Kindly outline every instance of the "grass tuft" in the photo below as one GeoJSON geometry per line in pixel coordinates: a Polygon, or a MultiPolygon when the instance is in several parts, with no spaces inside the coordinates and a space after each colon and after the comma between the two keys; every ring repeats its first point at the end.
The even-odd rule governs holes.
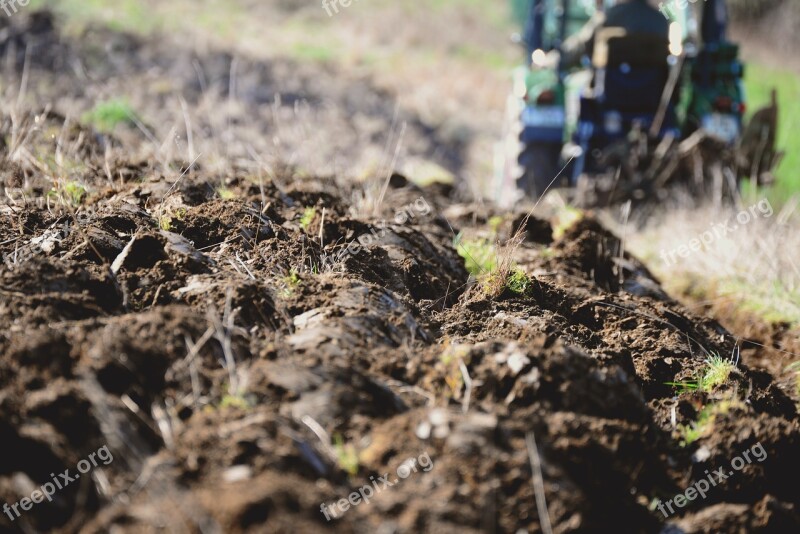
{"type": "Polygon", "coordinates": [[[246,410],[252,407],[250,403],[244,396],[240,395],[232,395],[228,394],[223,397],[220,402],[219,407],[220,409],[231,408],[237,408],[241,409],[246,410]]]}
{"type": "Polygon", "coordinates": [[[313,221],[316,215],[316,207],[306,207],[300,220],[300,225],[303,231],[307,232],[308,228],[313,221]]]}
{"type": "Polygon", "coordinates": [[[699,413],[696,421],[688,425],[683,425],[679,426],[679,431],[683,439],[681,443],[682,446],[687,446],[701,438],[708,436],[713,432],[715,420],[717,416],[727,414],[732,408],[739,408],[745,406],[738,400],[733,398],[708,405],[699,413]]]}
{"type": "Polygon", "coordinates": [[[338,464],[340,468],[351,476],[357,476],[359,469],[359,455],[354,445],[350,443],[345,443],[341,434],[337,434],[334,438],[334,449],[336,453],[338,464]]]}
{"type": "Polygon", "coordinates": [[[98,130],[105,132],[112,132],[119,124],[134,124],[135,113],[133,109],[125,100],[118,99],[98,103],[93,109],[82,116],[82,121],[93,126],[98,130]]]}
{"type": "Polygon", "coordinates": [[[705,366],[697,375],[695,379],[679,382],[669,382],[666,384],[679,388],[679,393],[694,392],[708,392],[727,382],[731,374],[736,371],[736,366],[729,360],[722,357],[717,354],[715,354],[705,360],[705,366]]]}
{"type": "Polygon", "coordinates": [[[532,287],[532,281],[521,268],[517,267],[509,276],[506,284],[509,290],[520,295],[526,295],[532,287]]]}
{"type": "Polygon", "coordinates": [[[454,240],[454,246],[459,254],[465,261],[465,266],[468,272],[476,278],[490,274],[496,270],[498,263],[496,248],[488,239],[481,239],[463,240],[460,232],[454,240]]]}
{"type": "Polygon", "coordinates": [[[225,187],[220,187],[217,189],[217,193],[221,199],[226,200],[230,200],[236,198],[236,195],[233,190],[225,187]]]}
{"type": "Polygon", "coordinates": [[[83,185],[76,181],[69,181],[50,190],[48,194],[48,198],[53,198],[57,202],[59,202],[75,208],[81,205],[87,193],[86,189],[83,185]]]}
{"type": "Polygon", "coordinates": [[[284,298],[289,298],[302,283],[302,281],[297,270],[293,268],[289,271],[288,275],[284,276],[281,280],[281,286],[280,295],[284,298]]]}

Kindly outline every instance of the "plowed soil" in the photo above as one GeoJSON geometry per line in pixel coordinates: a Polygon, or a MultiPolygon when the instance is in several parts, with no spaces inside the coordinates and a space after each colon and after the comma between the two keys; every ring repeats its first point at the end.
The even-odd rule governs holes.
{"type": "MultiPolygon", "coordinates": [[[[288,170],[267,177],[232,164],[221,174],[175,162],[168,168],[132,160],[123,141],[73,124],[69,138],[82,148],[83,167],[73,172],[87,192],[76,199],[50,194],[50,175],[29,161],[1,160],[0,185],[16,192],[0,208],[4,221],[0,233],[0,501],[12,504],[105,445],[115,457],[15,519],[0,513],[0,529],[21,532],[317,532],[541,532],[535,487],[541,482],[553,532],[793,532],[799,529],[800,432],[795,402],[767,371],[740,364],[724,386],[705,392],[678,391],[668,383],[694,377],[710,354],[731,355],[737,339],[714,320],[692,314],[663,291],[644,265],[621,249],[621,241],[588,216],[554,240],[549,222],[530,218],[524,242],[509,253],[534,283],[528,292],[490,295],[469,276],[454,244],[457,233],[504,242],[526,211],[503,214],[504,224],[488,224],[496,213],[439,185],[421,188],[395,174],[376,201],[353,205],[364,185],[326,177],[300,177],[288,170]],[[653,502],[666,501],[759,442],[768,457],[748,465],[666,519],[653,502]],[[678,428],[696,421],[703,406],[722,401],[731,408],[715,417],[713,431],[686,446],[678,428]],[[381,489],[369,503],[362,502],[329,521],[319,507],[345,499],[365,484],[381,489]],[[401,463],[426,456],[432,468],[397,477],[401,463]],[[387,473],[389,485],[372,484],[387,473]]],[[[54,148],[47,132],[64,127],[63,116],[37,112],[30,146],[54,148]]]]}

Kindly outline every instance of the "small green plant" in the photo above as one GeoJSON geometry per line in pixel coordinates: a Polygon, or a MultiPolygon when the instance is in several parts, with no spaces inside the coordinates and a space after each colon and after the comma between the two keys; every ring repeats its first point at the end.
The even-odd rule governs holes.
{"type": "Polygon", "coordinates": [[[87,193],[85,187],[76,181],[69,181],[59,187],[51,189],[47,194],[48,198],[52,198],[56,202],[64,203],[74,207],[80,206],[87,193]]]}
{"type": "Polygon", "coordinates": [[[131,106],[125,100],[117,99],[108,101],[98,103],[93,109],[82,116],[82,121],[92,125],[100,131],[109,132],[113,131],[116,126],[120,124],[134,124],[135,113],[131,106]]]}
{"type": "Polygon", "coordinates": [[[458,399],[461,397],[464,386],[464,380],[461,368],[461,363],[469,364],[470,359],[471,347],[467,345],[452,344],[448,341],[439,357],[439,360],[444,368],[445,375],[444,380],[447,387],[446,394],[449,398],[458,399]]]}
{"type": "Polygon", "coordinates": [[[579,209],[568,206],[565,206],[556,214],[554,226],[553,235],[554,239],[559,239],[564,236],[565,233],[583,218],[583,212],[579,209]]]}
{"type": "Polygon", "coordinates": [[[239,394],[235,395],[227,394],[221,400],[219,406],[220,409],[231,408],[237,408],[245,410],[252,407],[250,403],[243,395],[239,394]]]}
{"type": "Polygon", "coordinates": [[[292,268],[289,272],[289,274],[285,276],[281,279],[282,288],[280,292],[282,297],[287,298],[292,295],[297,288],[302,284],[302,280],[299,275],[296,269],[292,268]]]}
{"type": "Polygon", "coordinates": [[[454,240],[454,244],[460,256],[464,259],[466,269],[471,275],[479,280],[484,293],[491,298],[499,295],[507,288],[515,294],[527,295],[532,286],[532,279],[525,274],[524,270],[516,266],[508,254],[500,258],[496,247],[487,239],[463,240],[460,233],[454,240]]]}
{"type": "Polygon", "coordinates": [[[169,231],[172,229],[172,224],[174,220],[182,221],[185,217],[187,212],[186,208],[178,208],[169,214],[162,215],[159,219],[159,226],[162,230],[169,231]]]}
{"type": "Polygon", "coordinates": [[[358,452],[353,444],[349,443],[345,443],[341,434],[336,434],[334,438],[334,449],[336,453],[338,464],[340,468],[351,476],[357,476],[359,469],[359,457],[358,452]]]}
{"type": "Polygon", "coordinates": [[[714,404],[710,404],[701,410],[696,421],[688,425],[680,425],[678,429],[683,439],[681,443],[682,446],[687,446],[701,438],[710,435],[713,430],[715,420],[718,415],[726,414],[733,408],[738,408],[744,405],[734,397],[714,404]]]}
{"type": "Polygon", "coordinates": [[[230,200],[236,197],[235,193],[230,189],[222,186],[217,189],[217,193],[221,199],[226,200],[230,200]]]}
{"type": "Polygon", "coordinates": [[[466,269],[472,276],[477,277],[492,273],[497,268],[498,260],[495,246],[487,239],[482,239],[464,240],[459,233],[454,240],[454,246],[460,256],[464,259],[466,269]]]}
{"type": "Polygon", "coordinates": [[[494,234],[497,234],[500,228],[504,221],[504,217],[497,215],[490,218],[487,222],[489,227],[494,234]]]}
{"type": "Polygon", "coordinates": [[[727,382],[731,374],[736,371],[736,366],[729,360],[722,357],[717,354],[714,354],[705,360],[705,367],[697,374],[696,378],[690,380],[679,382],[668,382],[667,385],[673,386],[678,388],[680,393],[691,392],[708,392],[727,382]]]}
{"type": "Polygon", "coordinates": [[[520,295],[526,295],[532,287],[532,281],[521,268],[518,267],[513,270],[509,276],[506,284],[509,290],[520,295]]]}
{"type": "Polygon", "coordinates": [[[306,207],[300,220],[300,225],[303,231],[306,232],[309,226],[313,221],[316,215],[316,207],[306,207]]]}
{"type": "Polygon", "coordinates": [[[86,194],[86,189],[79,183],[75,181],[70,181],[65,184],[63,188],[64,194],[66,199],[71,205],[76,206],[80,205],[86,194]]]}

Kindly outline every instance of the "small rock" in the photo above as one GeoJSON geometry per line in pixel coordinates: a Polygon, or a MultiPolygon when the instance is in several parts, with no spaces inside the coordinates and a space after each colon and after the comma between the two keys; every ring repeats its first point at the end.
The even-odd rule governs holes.
{"type": "Polygon", "coordinates": [[[438,408],[430,411],[429,418],[430,423],[434,426],[438,426],[445,425],[448,421],[448,417],[446,411],[442,409],[438,408]]]}
{"type": "Polygon", "coordinates": [[[427,440],[431,435],[432,429],[432,425],[427,421],[422,421],[418,426],[416,430],[416,434],[419,439],[423,440],[427,440]]]}
{"type": "Polygon", "coordinates": [[[705,461],[710,458],[711,454],[710,450],[706,446],[702,446],[693,454],[692,459],[694,463],[700,463],[705,461]]]}
{"type": "Polygon", "coordinates": [[[252,476],[252,470],[249,466],[245,465],[237,465],[226,470],[223,474],[223,479],[225,482],[232,483],[250,479],[252,476]]]}

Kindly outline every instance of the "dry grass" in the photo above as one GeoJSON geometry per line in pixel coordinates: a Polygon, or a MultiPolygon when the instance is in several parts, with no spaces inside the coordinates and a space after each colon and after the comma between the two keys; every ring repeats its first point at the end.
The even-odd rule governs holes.
{"type": "Polygon", "coordinates": [[[734,224],[738,210],[723,210],[708,206],[702,209],[686,210],[678,209],[669,212],[629,238],[629,249],[647,261],[648,265],[673,293],[690,295],[700,300],[727,299],[735,301],[741,309],[751,311],[771,322],[786,322],[800,326],[800,235],[797,231],[798,220],[795,213],[796,199],[769,217],[757,217],[731,231],[684,258],[676,253],[674,263],[666,264],[661,252],[676,250],[716,225],[730,221],[734,224]]]}
{"type": "MultiPolygon", "coordinates": [[[[78,33],[88,24],[99,22],[136,33],[174,35],[200,52],[221,47],[255,59],[290,58],[304,64],[327,64],[387,91],[387,97],[429,126],[440,130],[447,144],[470,144],[464,173],[473,181],[484,180],[491,171],[492,146],[501,133],[502,115],[510,85],[509,72],[522,55],[507,39],[512,30],[504,3],[467,2],[440,0],[422,5],[382,0],[356,3],[330,18],[318,2],[255,2],[244,0],[221,2],[178,0],[143,4],[133,1],[37,0],[35,6],[49,5],[65,16],[71,32],[78,33]]],[[[367,175],[379,167],[384,154],[367,146],[357,163],[346,155],[335,161],[306,147],[322,146],[341,136],[318,128],[334,110],[310,110],[296,107],[291,113],[282,107],[269,120],[280,121],[285,128],[271,147],[253,146],[253,151],[301,166],[310,172],[345,173],[355,176],[367,175]],[[304,143],[292,142],[302,138],[304,143]]],[[[253,109],[243,109],[234,102],[216,102],[213,93],[195,114],[196,120],[215,124],[195,124],[195,130],[210,126],[217,138],[212,149],[196,147],[195,153],[203,152],[206,165],[221,165],[225,158],[216,157],[230,145],[225,127],[233,120],[245,125],[253,109]],[[228,117],[223,121],[212,118],[216,116],[228,117]]],[[[403,152],[397,169],[405,173],[423,163],[403,152]]],[[[178,132],[184,129],[179,108],[173,122],[178,132]]],[[[370,130],[363,125],[353,124],[362,131],[370,130]]]]}

